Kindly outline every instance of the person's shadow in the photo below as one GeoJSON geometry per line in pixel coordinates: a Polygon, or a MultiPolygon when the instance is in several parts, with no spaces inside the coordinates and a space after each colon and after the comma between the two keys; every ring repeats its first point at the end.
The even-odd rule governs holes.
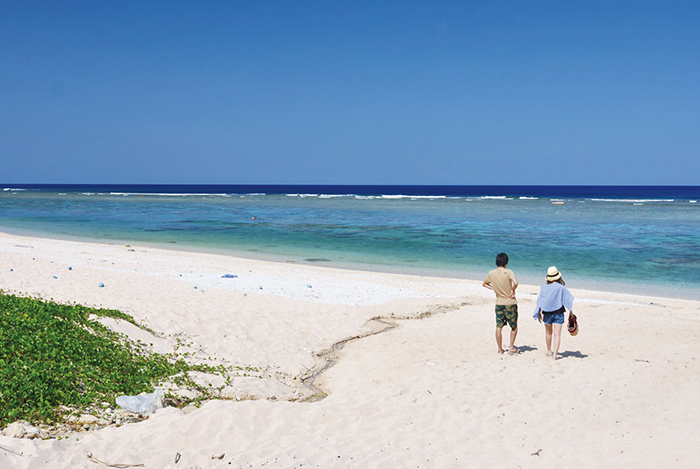
{"type": "Polygon", "coordinates": [[[517,348],[522,352],[520,353],[530,352],[538,350],[537,347],[535,347],[524,345],[518,345],[517,348]]]}
{"type": "MultiPolygon", "coordinates": [[[[585,359],[589,355],[583,354],[579,351],[565,351],[559,353],[559,358],[572,358],[585,359]]],[[[524,345],[519,345],[517,346],[521,353],[536,351],[540,349],[536,347],[524,345]]]]}
{"type": "Polygon", "coordinates": [[[560,354],[560,358],[573,358],[584,359],[588,357],[588,355],[583,354],[579,351],[566,351],[561,353],[560,354]]]}

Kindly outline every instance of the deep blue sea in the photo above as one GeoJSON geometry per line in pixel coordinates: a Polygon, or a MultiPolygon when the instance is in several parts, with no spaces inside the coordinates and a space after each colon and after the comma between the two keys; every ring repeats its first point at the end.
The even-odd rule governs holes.
{"type": "Polygon", "coordinates": [[[232,254],[246,257],[349,268],[447,276],[481,280],[493,266],[496,254],[506,252],[520,282],[540,284],[549,265],[560,268],[569,286],[700,299],[700,186],[320,186],[212,185],[34,185],[0,184],[0,231],[17,234],[129,244],[140,243],[178,249],[232,254]]]}

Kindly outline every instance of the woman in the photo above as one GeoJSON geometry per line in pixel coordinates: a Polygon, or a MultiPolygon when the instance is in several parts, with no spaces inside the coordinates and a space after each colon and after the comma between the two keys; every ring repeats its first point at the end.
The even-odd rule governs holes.
{"type": "Polygon", "coordinates": [[[546,279],[547,283],[541,286],[540,294],[538,298],[533,318],[545,323],[545,334],[547,349],[547,356],[552,356],[555,361],[558,357],[558,352],[560,345],[562,328],[564,323],[564,314],[568,308],[571,315],[574,298],[566,287],[559,271],[554,265],[548,268],[546,279]]]}

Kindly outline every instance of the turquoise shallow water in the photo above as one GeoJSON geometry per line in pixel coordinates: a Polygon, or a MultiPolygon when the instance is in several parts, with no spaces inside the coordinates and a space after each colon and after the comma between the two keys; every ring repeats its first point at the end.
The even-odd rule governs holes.
{"type": "Polygon", "coordinates": [[[643,198],[502,196],[419,196],[301,193],[273,194],[157,194],[142,192],[87,192],[83,190],[9,190],[0,191],[0,230],[8,232],[125,243],[151,243],[173,248],[226,253],[268,259],[420,274],[431,274],[480,279],[494,266],[495,255],[504,250],[511,258],[510,266],[523,282],[540,284],[548,265],[557,265],[571,286],[700,299],[700,208],[695,198],[643,198]]]}

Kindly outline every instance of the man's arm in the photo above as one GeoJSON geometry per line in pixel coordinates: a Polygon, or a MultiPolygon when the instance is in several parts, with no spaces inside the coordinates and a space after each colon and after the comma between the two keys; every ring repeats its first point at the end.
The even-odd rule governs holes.
{"type": "Polygon", "coordinates": [[[519,285],[516,276],[515,278],[514,274],[511,280],[512,286],[512,290],[510,295],[508,296],[513,299],[515,298],[515,291],[519,285]]]}
{"type": "Polygon", "coordinates": [[[493,288],[491,284],[486,281],[488,280],[484,280],[482,284],[482,287],[484,287],[488,289],[493,290],[493,288]]]}

